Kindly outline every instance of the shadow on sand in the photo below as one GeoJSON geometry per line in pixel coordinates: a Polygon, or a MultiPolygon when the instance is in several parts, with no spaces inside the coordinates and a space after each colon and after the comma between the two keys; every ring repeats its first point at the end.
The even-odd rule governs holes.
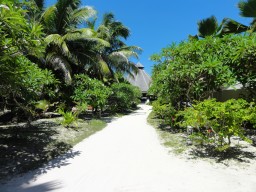
{"type": "Polygon", "coordinates": [[[240,162],[246,163],[250,163],[250,160],[252,160],[256,158],[256,154],[255,152],[251,152],[246,150],[247,147],[236,146],[232,147],[229,148],[224,151],[219,151],[214,148],[215,147],[209,146],[200,146],[202,147],[198,147],[191,150],[190,154],[192,158],[192,159],[201,158],[209,158],[214,160],[218,163],[221,163],[226,164],[225,161],[228,160],[234,160],[240,162]]]}
{"type": "MultiPolygon", "coordinates": [[[[256,142],[255,143],[256,139],[255,139],[254,144],[239,145],[233,146],[223,151],[220,151],[216,150],[216,147],[209,145],[193,145],[195,146],[188,145],[187,148],[189,151],[188,155],[188,159],[200,159],[198,158],[206,159],[210,159],[214,161],[214,162],[221,163],[225,165],[228,165],[227,161],[229,160],[233,160],[237,162],[247,163],[251,163],[251,160],[255,160],[256,158],[256,150],[255,146],[256,142]]],[[[187,131],[186,129],[182,129],[178,127],[172,127],[161,119],[157,118],[153,116],[151,118],[155,124],[154,126],[163,131],[171,134],[182,133],[182,137],[185,140],[181,142],[187,142],[186,141],[187,135],[187,131]]],[[[250,133],[246,133],[247,137],[251,138],[256,138],[256,133],[255,128],[254,130],[249,130],[251,131],[250,133]]],[[[239,144],[240,139],[238,138],[233,138],[234,142],[238,142],[239,144]]],[[[181,143],[179,146],[183,144],[184,143],[181,143]]]]}
{"type": "MultiPolygon", "coordinates": [[[[61,183],[57,181],[50,181],[52,182],[48,182],[32,186],[27,187],[24,185],[23,185],[13,188],[12,189],[13,192],[44,192],[53,191],[62,187],[61,183]]],[[[2,188],[2,190],[0,186],[1,191],[4,192],[11,192],[9,191],[7,190],[9,189],[2,188]]]]}
{"type": "Polygon", "coordinates": [[[56,167],[64,166],[67,159],[72,158],[80,154],[80,152],[74,152],[70,150],[72,146],[66,143],[54,140],[54,135],[57,134],[54,128],[59,125],[57,123],[45,121],[34,125],[30,128],[14,126],[13,128],[4,129],[0,128],[0,182],[4,182],[16,175],[24,173],[42,166],[50,160],[55,159],[42,168],[35,172],[35,176],[46,172],[50,169],[56,167]]]}

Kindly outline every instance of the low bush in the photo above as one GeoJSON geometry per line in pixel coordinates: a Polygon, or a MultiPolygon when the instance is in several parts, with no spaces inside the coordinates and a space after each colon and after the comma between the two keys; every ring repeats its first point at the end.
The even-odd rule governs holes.
{"type": "Polygon", "coordinates": [[[192,137],[201,139],[202,142],[207,143],[211,143],[219,147],[231,144],[231,136],[237,136],[251,144],[251,140],[247,138],[244,134],[244,130],[246,123],[250,122],[255,125],[255,112],[256,108],[254,103],[249,103],[242,99],[237,99],[239,100],[232,99],[225,102],[218,102],[214,99],[210,99],[199,102],[191,107],[187,108],[183,111],[178,111],[177,117],[183,117],[183,121],[177,123],[182,127],[192,126],[196,132],[192,134],[192,137]]]}
{"type": "Polygon", "coordinates": [[[78,113],[71,111],[64,111],[63,109],[59,109],[58,112],[58,113],[62,115],[63,119],[60,121],[61,125],[63,125],[65,127],[69,127],[73,125],[77,126],[78,114],[78,113]]]}
{"type": "Polygon", "coordinates": [[[166,123],[170,124],[172,127],[174,124],[174,117],[176,113],[176,111],[172,105],[170,104],[163,103],[159,100],[157,100],[152,103],[153,110],[155,113],[156,117],[161,118],[159,119],[164,119],[166,123]]]}

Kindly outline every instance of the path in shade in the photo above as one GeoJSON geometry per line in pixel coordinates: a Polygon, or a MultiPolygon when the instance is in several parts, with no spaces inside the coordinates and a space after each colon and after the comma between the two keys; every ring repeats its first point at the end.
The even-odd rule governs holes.
{"type": "MultiPolygon", "coordinates": [[[[232,192],[256,192],[256,170],[240,169],[240,170],[225,168],[221,168],[202,161],[196,162],[191,162],[181,159],[169,154],[160,143],[155,129],[148,125],[146,119],[152,107],[141,105],[141,109],[136,112],[113,121],[102,131],[97,133],[74,147],[73,152],[79,152],[79,154],[72,159],[67,159],[62,166],[47,170],[47,173],[38,175],[36,179],[32,179],[40,170],[27,174],[22,177],[13,180],[5,185],[0,187],[0,191],[16,192],[43,192],[47,191],[64,192],[168,192],[232,192]]],[[[55,164],[54,160],[51,164],[55,164]]]]}

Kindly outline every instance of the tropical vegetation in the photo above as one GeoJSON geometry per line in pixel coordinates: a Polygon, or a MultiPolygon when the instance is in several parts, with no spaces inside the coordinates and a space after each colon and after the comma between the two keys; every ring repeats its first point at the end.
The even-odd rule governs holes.
{"type": "MultiPolygon", "coordinates": [[[[255,122],[256,74],[255,72],[256,60],[255,54],[256,36],[254,32],[254,18],[251,26],[247,26],[230,19],[224,18],[220,25],[215,17],[211,16],[198,22],[198,34],[194,36],[189,36],[189,39],[178,44],[173,44],[165,48],[158,54],[152,55],[151,59],[156,63],[153,69],[153,82],[149,92],[156,96],[157,100],[153,102],[153,109],[157,117],[162,119],[173,128],[182,128],[184,131],[192,127],[194,131],[191,137],[199,139],[200,137],[201,143],[211,145],[218,148],[224,146],[230,146],[232,137],[237,136],[246,141],[251,142],[246,136],[246,130],[256,126],[255,122]],[[235,90],[237,83],[241,85],[244,93],[240,95],[240,99],[233,99],[225,101],[216,101],[214,98],[226,88],[235,90]]],[[[252,0],[238,2],[238,6],[242,16],[250,17],[254,17],[256,1],[252,0]]]]}
{"type": "Polygon", "coordinates": [[[130,58],[138,58],[141,51],[140,47],[126,44],[126,40],[130,35],[130,30],[121,22],[116,19],[113,13],[106,13],[100,22],[97,16],[97,11],[91,7],[82,5],[80,0],[57,0],[51,7],[45,7],[45,0],[0,0],[0,123],[1,153],[4,157],[1,161],[0,171],[1,169],[0,180],[18,172],[23,172],[41,165],[47,161],[61,154],[65,153],[75,144],[97,131],[101,130],[107,124],[102,120],[97,120],[104,115],[112,116],[113,114],[127,112],[135,108],[141,96],[140,90],[125,80],[128,74],[132,75],[136,73],[137,68],[130,58]],[[57,118],[44,120],[43,118],[53,117],[57,118]]]}
{"type": "MultiPolygon", "coordinates": [[[[1,53],[0,77],[1,75],[0,89],[1,93],[0,100],[0,104],[1,110],[10,111],[14,117],[18,117],[18,122],[26,119],[30,121],[38,116],[38,103],[48,102],[51,106],[46,109],[56,110],[61,108],[64,114],[70,111],[74,107],[81,108],[81,106],[91,106],[96,113],[101,113],[107,109],[113,99],[112,92],[116,94],[116,87],[111,85],[118,84],[120,79],[128,74],[135,74],[137,69],[135,65],[130,59],[132,57],[138,58],[141,48],[134,46],[126,45],[124,40],[128,38],[130,34],[130,30],[121,22],[116,20],[114,14],[110,13],[106,13],[100,24],[96,27],[97,13],[92,7],[86,6],[82,6],[80,0],[59,0],[50,7],[45,7],[44,0],[30,1],[18,1],[1,0],[0,3],[0,28],[1,38],[0,45],[1,53]]],[[[125,82],[130,89],[123,89],[123,91],[129,90],[129,94],[124,94],[126,97],[130,94],[135,95],[133,100],[125,99],[127,103],[121,107],[122,102],[115,102],[115,108],[119,111],[129,110],[134,103],[136,103],[140,95],[137,88],[133,87],[125,82]]]]}
{"type": "MultiPolygon", "coordinates": [[[[68,146],[61,141],[55,145],[51,138],[52,129],[45,133],[45,138],[36,138],[43,134],[41,130],[46,128],[34,128],[32,121],[45,116],[48,111],[61,116],[58,124],[51,122],[55,126],[64,125],[77,138],[81,139],[80,130],[76,133],[80,117],[93,118],[100,118],[105,114],[110,114],[129,111],[135,108],[141,96],[140,90],[127,82],[124,76],[136,74],[137,68],[131,60],[138,58],[142,49],[138,46],[126,44],[126,39],[131,35],[129,28],[115,18],[114,13],[105,13],[101,21],[97,17],[97,12],[94,8],[87,6],[82,6],[81,0],[57,0],[51,7],[45,7],[45,0],[0,0],[0,124],[26,122],[26,129],[17,129],[5,130],[5,139],[9,141],[13,139],[17,145],[23,145],[22,138],[27,137],[25,145],[41,140],[39,145],[44,153],[52,158],[61,153],[53,154],[47,150],[51,147],[56,148],[66,147],[70,149],[71,140],[68,146]]],[[[209,145],[219,149],[225,149],[231,145],[234,136],[252,144],[252,140],[247,136],[247,131],[256,127],[256,33],[256,0],[248,0],[237,3],[241,16],[252,18],[252,22],[249,26],[240,23],[230,18],[224,18],[220,24],[214,15],[198,22],[198,34],[188,36],[188,40],[163,48],[161,52],[150,57],[155,63],[152,75],[153,82],[150,88],[149,93],[157,98],[152,104],[155,116],[163,120],[172,129],[177,128],[184,131],[192,127],[191,139],[196,139],[201,144],[209,145]],[[216,94],[227,88],[235,88],[236,83],[243,87],[243,94],[237,99],[222,101],[216,100],[216,94]]],[[[106,124],[98,126],[95,130],[100,130],[106,124]]],[[[11,151],[13,162],[15,154],[11,151]]],[[[57,132],[62,132],[59,127],[57,132]]]]}

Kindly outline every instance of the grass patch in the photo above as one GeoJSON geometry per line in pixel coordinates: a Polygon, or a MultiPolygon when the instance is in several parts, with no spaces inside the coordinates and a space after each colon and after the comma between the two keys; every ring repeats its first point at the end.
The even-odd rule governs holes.
{"type": "Polygon", "coordinates": [[[73,139],[69,138],[67,142],[68,143],[73,146],[80,142],[86,138],[87,138],[93,134],[101,130],[106,127],[106,122],[105,122],[102,120],[97,119],[93,119],[88,121],[87,122],[79,120],[78,124],[78,128],[75,129],[76,132],[75,133],[72,138],[73,139]]]}
{"type": "MultiPolygon", "coordinates": [[[[51,119],[41,119],[32,123],[32,127],[28,128],[22,124],[7,126],[0,126],[0,181],[3,181],[12,177],[18,174],[24,173],[40,167],[49,161],[61,155],[64,155],[63,159],[73,158],[76,155],[80,155],[77,153],[70,153],[69,155],[65,155],[72,147],[84,139],[90,136],[96,132],[102,130],[107,124],[104,120],[92,119],[85,120],[79,119],[77,127],[71,128],[66,128],[59,124],[59,118],[55,118],[51,119]]],[[[58,163],[54,166],[61,166],[58,163]]]]}
{"type": "Polygon", "coordinates": [[[155,114],[153,110],[149,115],[147,119],[148,123],[155,127],[163,145],[168,148],[171,152],[177,155],[181,154],[188,150],[189,147],[186,145],[186,141],[182,133],[172,129],[166,125],[162,119],[158,119],[155,114]]]}

